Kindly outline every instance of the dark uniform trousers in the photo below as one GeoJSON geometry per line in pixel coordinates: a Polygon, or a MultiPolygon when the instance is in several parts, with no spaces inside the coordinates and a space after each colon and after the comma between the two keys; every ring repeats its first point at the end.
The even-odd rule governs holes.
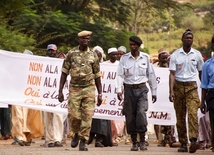
{"type": "MultiPolygon", "coordinates": [[[[127,133],[131,135],[135,135],[138,133],[141,135],[145,136],[145,132],[147,131],[147,119],[146,112],[148,109],[148,99],[147,97],[148,89],[146,85],[140,88],[138,88],[124,87],[124,97],[123,114],[125,115],[126,121],[127,133]]],[[[143,136],[142,139],[143,142],[145,140],[143,136]]]]}
{"type": "Polygon", "coordinates": [[[209,89],[206,97],[207,109],[209,112],[210,123],[211,129],[211,137],[212,147],[214,147],[214,89],[209,89]]]}

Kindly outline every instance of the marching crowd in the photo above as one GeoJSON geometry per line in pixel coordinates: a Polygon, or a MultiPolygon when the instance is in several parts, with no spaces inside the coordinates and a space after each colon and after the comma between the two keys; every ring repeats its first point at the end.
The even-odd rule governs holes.
{"type": "MultiPolygon", "coordinates": [[[[187,29],[182,35],[182,47],[170,54],[163,48],[158,49],[158,59],[154,61],[150,59],[149,55],[141,51],[142,40],[137,36],[131,36],[129,39],[129,51],[123,46],[109,48],[107,52],[108,61],[102,47],[96,45],[91,51],[89,47],[92,32],[84,30],[77,34],[79,45],[69,51],[66,55],[58,53],[56,44],[48,44],[46,56],[51,57],[64,59],[62,65],[58,98],[59,102],[64,101],[63,89],[68,75],[71,77],[69,89],[68,111],[68,115],[48,112],[44,112],[13,105],[8,108],[0,108],[1,140],[14,139],[13,145],[29,146],[33,143],[35,138],[41,138],[45,140],[41,147],[64,147],[67,137],[71,137],[71,147],[75,149],[78,145],[80,151],[88,151],[87,145],[90,145],[94,141],[95,147],[101,147],[116,146],[123,141],[125,144],[132,145],[130,151],[146,151],[149,144],[146,140],[148,130],[146,112],[148,109],[148,98],[147,93],[151,90],[152,100],[153,104],[158,100],[156,76],[153,67],[154,66],[169,68],[169,101],[173,102],[177,121],[175,126],[158,125],[154,124],[154,129],[156,137],[156,142],[158,147],[178,147],[178,152],[185,152],[194,153],[199,149],[211,149],[214,153],[214,103],[214,66],[212,57],[205,61],[201,53],[192,47],[194,36],[191,30],[187,29]],[[98,119],[92,118],[95,106],[102,106],[102,91],[100,67],[100,63],[115,64],[118,66],[115,70],[117,74],[115,83],[118,100],[124,100],[122,113],[125,117],[125,121],[98,119]],[[202,89],[201,99],[199,98],[198,87],[202,89]],[[196,82],[199,77],[202,85],[198,86],[196,82]],[[95,104],[95,89],[97,89],[98,95],[95,104]],[[148,83],[149,88],[145,84],[148,83]]],[[[214,51],[214,36],[211,41],[211,51],[214,51]]],[[[31,51],[25,50],[24,54],[33,54],[31,51]]]]}

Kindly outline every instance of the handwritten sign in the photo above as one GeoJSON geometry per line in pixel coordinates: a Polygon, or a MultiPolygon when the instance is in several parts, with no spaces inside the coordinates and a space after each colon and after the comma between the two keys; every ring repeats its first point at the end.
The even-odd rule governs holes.
{"type": "MultiPolygon", "coordinates": [[[[0,50],[0,70],[1,74],[0,79],[0,87],[5,89],[0,89],[0,103],[4,104],[8,104],[17,105],[34,109],[45,111],[61,113],[67,114],[67,108],[69,93],[69,88],[70,76],[68,76],[63,91],[65,97],[65,101],[61,103],[58,100],[58,89],[60,80],[61,72],[61,68],[63,61],[62,59],[45,57],[37,56],[33,55],[29,55],[0,50]]],[[[151,92],[148,93],[149,107],[147,114],[148,122],[152,124],[173,125],[176,123],[175,111],[174,110],[173,103],[169,102],[168,97],[168,84],[169,86],[168,79],[169,73],[168,68],[162,68],[154,67],[155,72],[157,77],[158,88],[157,95],[157,102],[152,104],[151,99],[151,92]]],[[[94,118],[101,118],[115,120],[125,120],[124,115],[123,117],[121,111],[122,109],[123,101],[118,101],[115,89],[115,81],[116,75],[117,65],[109,64],[101,64],[103,102],[101,106],[95,108],[94,114],[94,118]]]]}

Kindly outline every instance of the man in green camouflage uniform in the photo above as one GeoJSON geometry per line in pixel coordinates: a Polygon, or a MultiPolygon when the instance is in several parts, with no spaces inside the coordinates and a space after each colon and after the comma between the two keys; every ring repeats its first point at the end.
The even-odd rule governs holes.
{"type": "Polygon", "coordinates": [[[60,102],[64,101],[64,97],[62,91],[68,74],[70,74],[71,78],[69,91],[68,110],[68,116],[70,124],[71,130],[75,134],[71,143],[71,147],[75,148],[78,144],[80,138],[79,151],[86,151],[88,150],[85,145],[86,141],[88,140],[91,126],[92,117],[94,112],[95,104],[95,84],[98,92],[97,105],[100,106],[102,102],[102,95],[101,76],[100,69],[99,60],[95,52],[91,51],[88,46],[90,42],[90,37],[92,33],[91,31],[82,31],[78,34],[79,46],[74,48],[68,52],[64,60],[62,68],[62,72],[60,82],[59,94],[58,98],[60,102]]]}
{"type": "Polygon", "coordinates": [[[182,37],[183,47],[174,51],[170,57],[169,70],[170,70],[169,83],[170,89],[169,100],[174,103],[175,110],[177,119],[177,126],[179,142],[181,143],[181,147],[178,150],[178,152],[188,152],[187,144],[188,142],[187,136],[186,117],[188,112],[188,119],[189,139],[191,143],[189,148],[189,152],[192,153],[196,152],[197,149],[199,149],[199,144],[197,143],[198,133],[198,124],[197,111],[199,107],[200,102],[197,90],[197,84],[198,74],[200,78],[203,63],[203,59],[201,53],[191,47],[193,42],[193,36],[192,31],[188,29],[183,33],[182,37]]]}

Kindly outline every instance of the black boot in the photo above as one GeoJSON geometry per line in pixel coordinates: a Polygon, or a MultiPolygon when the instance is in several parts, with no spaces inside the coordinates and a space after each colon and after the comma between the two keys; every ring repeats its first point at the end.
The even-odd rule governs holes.
{"type": "Polygon", "coordinates": [[[81,139],[80,142],[79,147],[79,151],[88,151],[88,149],[85,144],[86,140],[85,139],[81,139]]]}
{"type": "Polygon", "coordinates": [[[73,148],[77,147],[79,142],[79,138],[78,133],[75,133],[75,134],[71,142],[71,147],[73,148]]]}
{"type": "Polygon", "coordinates": [[[93,142],[95,135],[95,133],[90,133],[89,139],[87,143],[89,145],[93,142]]]}
{"type": "Polygon", "coordinates": [[[137,134],[131,134],[132,144],[131,151],[138,151],[138,147],[137,138],[137,134]]]}
{"type": "Polygon", "coordinates": [[[179,147],[178,152],[188,152],[187,144],[186,143],[182,143],[180,149],[179,147]]]}
{"type": "Polygon", "coordinates": [[[189,153],[195,153],[197,149],[201,148],[200,147],[199,143],[197,142],[197,138],[190,138],[190,142],[191,142],[189,149],[189,153]]]}
{"type": "Polygon", "coordinates": [[[145,141],[145,133],[141,133],[139,134],[140,136],[140,142],[139,146],[141,151],[143,151],[147,150],[147,147],[145,141]]]}

